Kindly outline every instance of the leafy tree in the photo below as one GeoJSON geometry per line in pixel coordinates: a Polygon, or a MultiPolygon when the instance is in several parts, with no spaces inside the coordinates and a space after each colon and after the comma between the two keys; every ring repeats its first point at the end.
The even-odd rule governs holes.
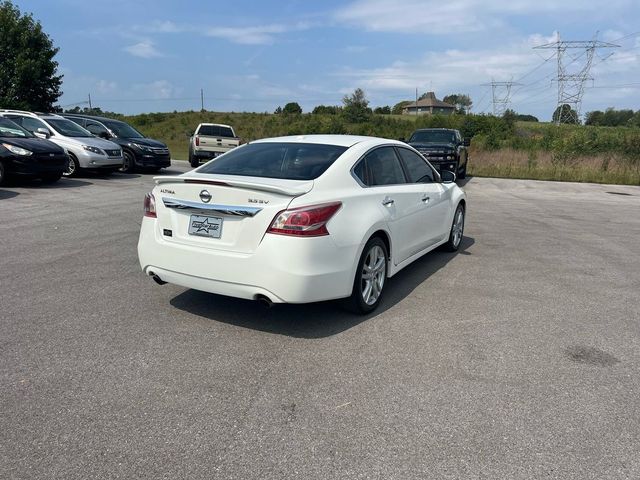
{"type": "Polygon", "coordinates": [[[391,113],[395,115],[399,115],[403,113],[402,112],[403,108],[412,103],[414,101],[406,100],[398,103],[393,107],[391,113]]]}
{"type": "Polygon", "coordinates": [[[29,110],[50,111],[61,94],[62,75],[56,75],[58,64],[54,58],[59,49],[54,47],[51,39],[42,29],[40,22],[35,20],[31,14],[21,14],[20,10],[9,0],[0,1],[0,103],[3,107],[29,110]]]}
{"type": "Polygon", "coordinates": [[[347,121],[355,123],[359,123],[366,122],[370,117],[372,113],[371,109],[368,107],[369,102],[366,98],[365,92],[362,89],[358,88],[350,95],[345,95],[343,98],[343,113],[347,121]]]}
{"type": "Polygon", "coordinates": [[[342,111],[342,107],[338,106],[331,106],[319,105],[314,108],[312,112],[314,114],[325,114],[334,115],[338,114],[342,111]]]}
{"type": "Polygon", "coordinates": [[[552,116],[553,122],[557,123],[578,124],[580,123],[577,112],[568,104],[563,104],[558,107],[554,111],[552,116]]]}
{"type": "Polygon", "coordinates": [[[275,109],[274,114],[282,114],[283,112],[283,111],[282,107],[279,106],[275,109]]]}
{"type": "Polygon", "coordinates": [[[443,98],[443,102],[451,104],[456,106],[456,112],[460,114],[466,114],[470,109],[473,103],[469,95],[463,94],[451,94],[453,95],[448,95],[443,98]]]}
{"type": "Polygon", "coordinates": [[[298,103],[296,102],[291,102],[286,104],[283,110],[283,113],[288,114],[300,114],[302,113],[302,109],[298,103]]]}
{"type": "Polygon", "coordinates": [[[372,111],[376,114],[391,114],[391,107],[389,106],[384,106],[382,107],[377,107],[372,111]]]}
{"type": "Polygon", "coordinates": [[[528,114],[517,114],[516,119],[517,121],[530,122],[539,122],[538,118],[532,115],[528,114]]]}

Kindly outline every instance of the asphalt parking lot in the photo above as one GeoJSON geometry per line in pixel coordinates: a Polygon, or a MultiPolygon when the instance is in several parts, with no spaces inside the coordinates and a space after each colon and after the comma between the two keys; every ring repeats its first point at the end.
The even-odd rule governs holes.
{"type": "MultiPolygon", "coordinates": [[[[154,283],[139,271],[136,249],[144,193],[151,189],[152,174],[115,174],[110,177],[91,175],[45,187],[34,183],[0,188],[0,477],[11,479],[57,478],[322,479],[467,479],[640,479],[640,188],[472,178],[466,184],[469,207],[464,243],[459,254],[432,252],[389,281],[381,309],[367,317],[354,316],[333,303],[272,307],[154,283]]],[[[179,161],[169,172],[186,171],[179,161]]]]}

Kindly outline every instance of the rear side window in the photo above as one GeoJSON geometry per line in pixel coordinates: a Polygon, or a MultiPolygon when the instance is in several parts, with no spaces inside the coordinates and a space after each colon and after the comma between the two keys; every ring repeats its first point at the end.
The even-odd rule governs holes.
{"type": "Polygon", "coordinates": [[[404,163],[408,178],[410,183],[429,183],[434,182],[434,177],[433,172],[422,156],[412,151],[405,148],[398,148],[398,151],[404,163]]]}
{"type": "Polygon", "coordinates": [[[346,147],[316,144],[268,142],[269,143],[254,143],[233,149],[219,158],[208,163],[197,171],[203,173],[248,176],[297,180],[310,180],[319,177],[347,149],[346,147]]]}
{"type": "Polygon", "coordinates": [[[210,136],[219,137],[226,137],[235,138],[233,130],[229,127],[222,126],[216,125],[201,125],[196,135],[210,136]]]}
{"type": "Polygon", "coordinates": [[[354,168],[354,173],[365,186],[377,186],[403,184],[407,182],[400,163],[393,147],[382,147],[369,152],[354,168]]]}

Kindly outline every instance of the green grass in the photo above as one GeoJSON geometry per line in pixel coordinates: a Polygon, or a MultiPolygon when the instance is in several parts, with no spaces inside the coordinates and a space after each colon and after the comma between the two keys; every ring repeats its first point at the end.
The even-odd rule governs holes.
{"type": "Polygon", "coordinates": [[[481,115],[428,116],[373,115],[366,123],[348,123],[340,115],[278,115],[263,113],[205,112],[175,112],[171,113],[153,113],[121,117],[148,136],[164,141],[170,149],[174,159],[187,160],[189,137],[200,122],[231,124],[243,141],[276,136],[310,134],[347,134],[368,135],[389,138],[407,138],[415,128],[435,127],[458,128],[466,136],[473,139],[469,174],[483,176],[640,185],[640,127],[624,127],[558,126],[548,123],[522,122],[511,123],[501,118],[481,115]]]}

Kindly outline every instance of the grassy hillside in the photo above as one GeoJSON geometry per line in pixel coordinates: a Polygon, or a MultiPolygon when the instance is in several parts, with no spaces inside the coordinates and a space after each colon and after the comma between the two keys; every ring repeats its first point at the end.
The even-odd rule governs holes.
{"type": "Polygon", "coordinates": [[[640,185],[640,129],[627,127],[557,126],[547,123],[512,122],[490,116],[406,116],[373,115],[367,123],[349,124],[341,116],[304,114],[300,115],[281,115],[253,113],[176,112],[143,114],[122,118],[150,137],[157,138],[167,143],[175,159],[187,159],[189,136],[200,122],[231,124],[244,141],[273,136],[324,133],[369,135],[395,139],[408,136],[415,128],[434,127],[458,128],[466,136],[472,139],[470,170],[471,175],[610,183],[640,185]]]}

